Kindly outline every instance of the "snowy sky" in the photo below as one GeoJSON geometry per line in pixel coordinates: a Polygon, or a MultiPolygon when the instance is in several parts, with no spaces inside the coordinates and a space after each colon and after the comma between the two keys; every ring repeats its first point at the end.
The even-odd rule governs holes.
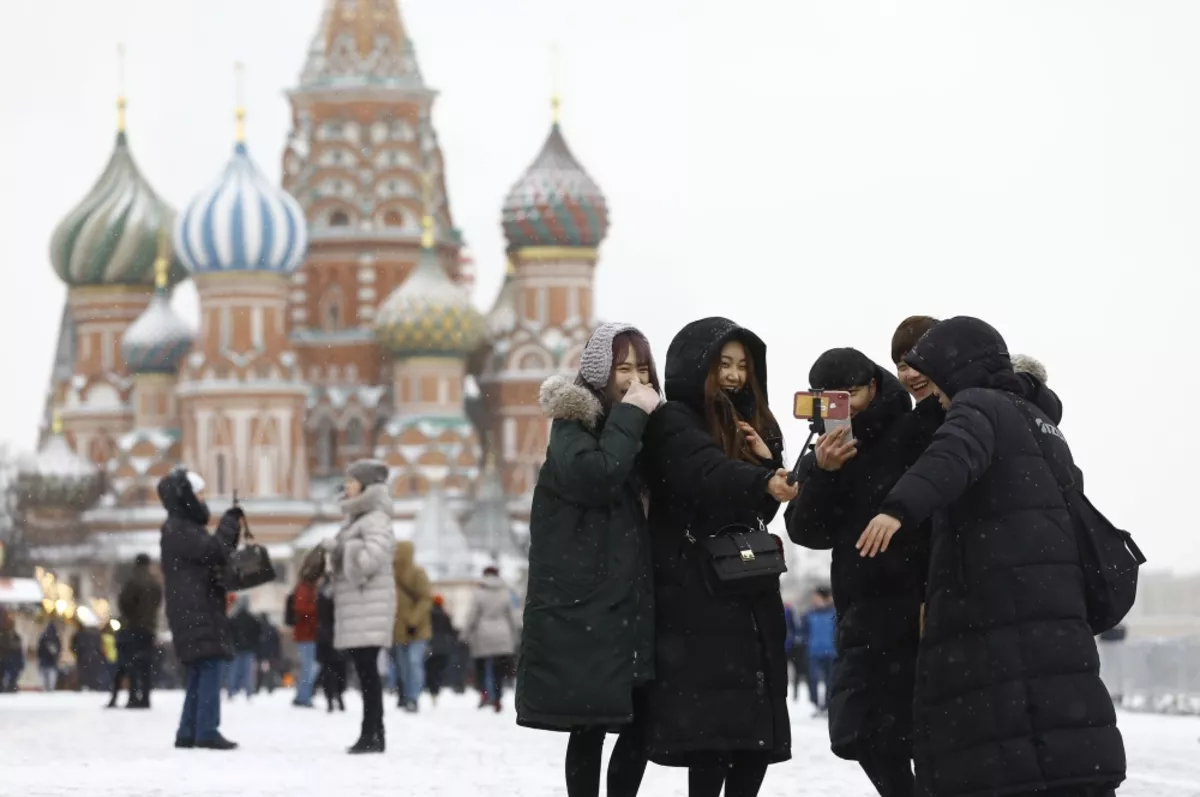
{"type": "MultiPolygon", "coordinates": [[[[434,118],[446,156],[453,212],[478,261],[477,301],[489,306],[503,271],[500,202],[548,132],[551,44],[559,43],[567,140],[608,195],[613,222],[597,274],[597,305],[603,317],[636,322],[649,334],[661,359],[677,328],[701,315],[724,314],[757,330],[770,345],[772,404],[784,417],[813,360],[826,347],[853,345],[886,363],[891,331],[909,313],[981,315],[1007,335],[1011,349],[1042,358],[1066,407],[1064,426],[1096,504],[1140,539],[1155,568],[1200,569],[1200,532],[1184,499],[1194,487],[1200,426],[1168,414],[1199,389],[1194,318],[1200,274],[1200,4],[1183,1],[973,0],[833,3],[810,0],[609,0],[603,4],[546,0],[407,0],[401,6],[427,81],[441,92],[434,118]],[[1138,399],[1136,418],[1123,417],[1126,390],[1138,399]]],[[[5,29],[15,33],[0,50],[0,219],[0,358],[10,379],[0,395],[0,440],[27,449],[34,441],[65,291],[48,264],[51,229],[97,178],[113,145],[117,41],[126,42],[130,137],[135,156],[151,183],[177,207],[215,176],[232,148],[233,62],[246,62],[250,149],[266,173],[277,179],[288,120],[284,89],[295,84],[322,0],[40,0],[5,4],[5,29]]],[[[184,313],[195,317],[195,294],[188,285],[177,297],[184,313]]],[[[784,422],[793,448],[803,442],[804,425],[784,422]]]]}

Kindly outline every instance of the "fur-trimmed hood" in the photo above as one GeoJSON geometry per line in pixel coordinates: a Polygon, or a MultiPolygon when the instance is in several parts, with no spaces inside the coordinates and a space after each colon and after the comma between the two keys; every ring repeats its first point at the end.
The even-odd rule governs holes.
{"type": "Polygon", "coordinates": [[[1026,373],[1035,377],[1040,381],[1044,383],[1048,383],[1048,375],[1047,370],[1043,363],[1033,357],[1022,354],[1012,355],[1012,364],[1014,372],[1019,373],[1026,373]]]}
{"type": "Polygon", "coordinates": [[[547,379],[542,385],[539,392],[539,404],[544,415],[554,420],[571,420],[580,421],[590,428],[595,428],[603,412],[601,401],[588,388],[578,385],[568,376],[556,375],[547,379]]]}

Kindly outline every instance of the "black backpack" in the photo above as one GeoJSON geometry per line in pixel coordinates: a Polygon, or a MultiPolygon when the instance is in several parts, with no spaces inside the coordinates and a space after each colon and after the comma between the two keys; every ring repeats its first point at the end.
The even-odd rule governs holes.
{"type": "Polygon", "coordinates": [[[290,592],[287,596],[285,603],[284,620],[286,626],[291,627],[295,626],[297,620],[295,610],[295,597],[294,592],[290,592]]]}
{"type": "Polygon", "coordinates": [[[1147,561],[1129,533],[1114,526],[1089,500],[1083,492],[1065,438],[1057,427],[1034,411],[1028,403],[1014,396],[1014,403],[1029,422],[1030,430],[1061,489],[1071,517],[1083,574],[1088,621],[1093,634],[1102,634],[1118,626],[1132,607],[1136,598],[1139,567],[1147,561]]]}

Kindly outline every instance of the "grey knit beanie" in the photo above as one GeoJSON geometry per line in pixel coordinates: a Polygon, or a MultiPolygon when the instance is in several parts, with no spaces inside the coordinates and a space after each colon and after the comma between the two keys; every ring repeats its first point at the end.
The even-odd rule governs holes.
{"type": "Polygon", "coordinates": [[[633,325],[617,322],[604,323],[595,330],[585,346],[580,358],[579,374],[589,385],[598,390],[605,388],[609,381],[613,363],[612,347],[614,338],[625,332],[633,331],[640,333],[633,325]]]}
{"type": "Polygon", "coordinates": [[[352,463],[346,470],[346,474],[361,484],[364,489],[375,484],[383,484],[388,481],[389,469],[386,463],[372,459],[361,459],[352,463]]]}

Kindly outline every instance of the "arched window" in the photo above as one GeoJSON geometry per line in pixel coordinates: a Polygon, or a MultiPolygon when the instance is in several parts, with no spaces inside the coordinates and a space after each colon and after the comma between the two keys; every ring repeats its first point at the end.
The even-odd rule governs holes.
{"type": "Polygon", "coordinates": [[[330,214],[328,223],[330,227],[340,227],[349,225],[349,218],[347,213],[341,210],[335,210],[330,214]]]}
{"type": "Polygon", "coordinates": [[[350,420],[346,432],[346,442],[348,447],[357,448],[363,446],[363,424],[359,419],[355,418],[350,420]]]}
{"type": "Polygon", "coordinates": [[[343,327],[345,319],[343,308],[343,296],[340,287],[335,284],[327,290],[320,300],[320,319],[322,328],[326,331],[337,331],[343,327]]]}
{"type": "Polygon", "coordinates": [[[221,496],[226,495],[226,462],[224,454],[218,454],[216,457],[217,494],[221,496]]]}
{"type": "Polygon", "coordinates": [[[326,473],[333,470],[335,466],[337,442],[335,427],[330,419],[326,418],[321,420],[318,426],[316,443],[317,455],[317,467],[319,472],[326,473]]]}
{"type": "Polygon", "coordinates": [[[385,212],[383,220],[386,227],[395,227],[399,228],[405,226],[404,214],[401,211],[392,209],[385,212]]]}

